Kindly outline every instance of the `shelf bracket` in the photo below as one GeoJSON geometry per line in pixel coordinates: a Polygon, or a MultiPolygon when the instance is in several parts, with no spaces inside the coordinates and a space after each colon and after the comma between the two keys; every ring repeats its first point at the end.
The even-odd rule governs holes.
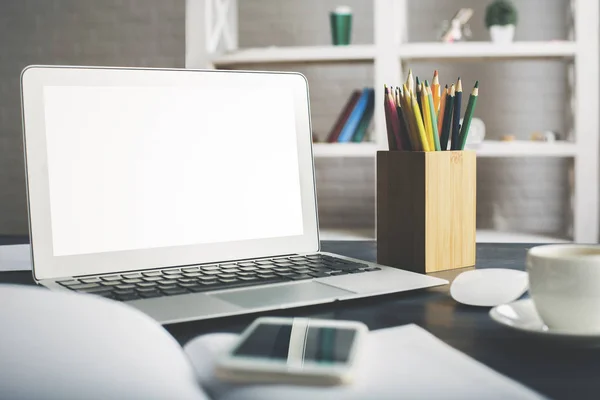
{"type": "Polygon", "coordinates": [[[225,51],[230,51],[236,49],[238,45],[237,40],[237,0],[205,0],[205,13],[204,17],[205,29],[205,47],[208,54],[213,54],[219,50],[219,46],[222,42],[225,51]]]}

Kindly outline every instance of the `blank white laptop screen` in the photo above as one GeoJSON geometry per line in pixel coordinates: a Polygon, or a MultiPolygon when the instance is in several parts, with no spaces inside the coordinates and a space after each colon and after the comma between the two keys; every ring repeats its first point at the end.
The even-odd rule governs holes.
{"type": "Polygon", "coordinates": [[[295,236],[304,234],[293,93],[273,88],[237,90],[233,88],[160,87],[45,86],[43,92],[47,149],[51,224],[54,256],[62,256],[209,243],[295,236]]]}

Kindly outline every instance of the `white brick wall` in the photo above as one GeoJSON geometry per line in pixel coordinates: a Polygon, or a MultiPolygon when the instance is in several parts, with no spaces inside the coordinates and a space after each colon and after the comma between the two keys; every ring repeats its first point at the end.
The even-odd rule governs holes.
{"type": "MultiPolygon", "coordinates": [[[[485,120],[488,138],[498,138],[504,134],[513,134],[522,139],[528,139],[532,132],[549,129],[565,132],[565,99],[567,95],[566,68],[561,62],[519,61],[515,62],[498,62],[416,63],[409,65],[416,73],[429,79],[435,67],[440,70],[444,82],[454,81],[460,73],[467,91],[477,78],[481,86],[476,116],[485,120]]],[[[478,162],[478,227],[546,233],[565,233],[567,221],[564,217],[568,199],[567,179],[569,162],[565,160],[485,160],[478,162]]],[[[373,43],[373,2],[366,0],[347,0],[343,2],[331,0],[239,0],[240,31],[240,47],[276,45],[321,45],[330,43],[328,12],[341,2],[354,8],[353,43],[373,43]]],[[[317,160],[317,184],[321,227],[360,226],[374,226],[374,164],[372,160],[354,159],[317,160]]],[[[355,88],[373,84],[372,65],[359,64],[345,65],[327,65],[259,66],[264,69],[297,70],[307,75],[310,84],[314,131],[319,137],[324,138],[349,94],[355,88]]],[[[474,40],[488,40],[489,36],[483,24],[484,9],[487,2],[479,0],[409,0],[409,37],[411,41],[434,41],[441,21],[451,17],[459,7],[472,7],[475,11],[471,24],[474,40]]],[[[567,35],[566,0],[515,0],[519,13],[519,22],[516,40],[540,40],[565,39],[567,35]]]]}
{"type": "MultiPolygon", "coordinates": [[[[9,0],[0,2],[0,180],[0,234],[24,233],[27,229],[21,139],[18,81],[21,68],[31,63],[182,67],[185,51],[184,24],[185,0],[9,0]]],[[[494,138],[509,132],[526,139],[532,131],[544,129],[565,130],[564,103],[566,92],[565,68],[561,63],[528,62],[419,64],[410,65],[419,74],[429,76],[435,66],[440,69],[443,78],[455,78],[459,71],[468,87],[477,78],[482,86],[476,115],[486,121],[488,136],[494,138]]],[[[563,216],[567,201],[567,160],[482,160],[479,164],[478,191],[478,222],[479,226],[547,232],[562,232],[567,224],[563,216]]],[[[353,43],[373,43],[373,9],[371,0],[239,0],[240,45],[245,47],[275,45],[313,45],[330,43],[328,11],[343,2],[355,10],[353,43]]],[[[320,159],[316,161],[321,224],[325,227],[362,226],[372,227],[374,223],[374,165],[372,160],[320,159]]],[[[297,70],[309,77],[314,130],[321,139],[327,134],[343,103],[354,88],[372,85],[373,71],[371,64],[333,65],[276,66],[259,66],[265,69],[297,70]]],[[[471,24],[475,40],[488,40],[482,21],[485,0],[409,0],[409,30],[411,41],[428,41],[434,39],[439,21],[451,16],[459,6],[471,6],[476,10],[471,24]]],[[[546,40],[566,37],[566,0],[515,0],[521,15],[516,39],[531,40],[546,40]]]]}
{"type": "Polygon", "coordinates": [[[20,110],[19,78],[22,68],[29,64],[60,64],[169,67],[183,67],[185,50],[185,0],[1,0],[0,6],[0,234],[23,234],[27,232],[27,224],[20,110]]]}

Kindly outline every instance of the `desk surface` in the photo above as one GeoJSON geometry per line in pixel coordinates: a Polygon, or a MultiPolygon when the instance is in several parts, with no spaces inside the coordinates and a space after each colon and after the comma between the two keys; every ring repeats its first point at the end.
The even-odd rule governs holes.
{"type": "MultiPolygon", "coordinates": [[[[277,315],[356,320],[366,323],[371,330],[413,323],[419,325],[450,345],[498,371],[552,398],[598,398],[600,394],[600,349],[566,348],[533,338],[498,325],[489,318],[487,308],[477,308],[458,305],[448,295],[449,285],[441,287],[410,293],[383,296],[271,313],[277,315]]],[[[526,251],[532,245],[514,244],[486,244],[477,244],[477,268],[502,268],[523,269],[526,251]]],[[[221,331],[240,332],[256,315],[170,325],[165,328],[182,344],[199,334],[221,331]]],[[[323,242],[323,250],[371,261],[376,259],[376,242],[323,242]]],[[[32,284],[31,272],[1,272],[0,282],[32,284]]],[[[463,270],[433,274],[446,279],[451,280],[463,270]]],[[[23,238],[0,238],[0,244],[23,243],[23,238]]]]}

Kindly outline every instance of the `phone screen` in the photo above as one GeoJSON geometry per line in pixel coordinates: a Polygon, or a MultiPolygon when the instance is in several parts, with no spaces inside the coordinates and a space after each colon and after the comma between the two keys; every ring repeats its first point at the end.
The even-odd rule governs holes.
{"type": "Polygon", "coordinates": [[[354,329],[331,327],[314,326],[304,323],[294,324],[259,324],[249,335],[233,352],[234,356],[284,362],[288,364],[302,364],[306,362],[317,364],[346,364],[349,360],[356,333],[354,329]]]}

